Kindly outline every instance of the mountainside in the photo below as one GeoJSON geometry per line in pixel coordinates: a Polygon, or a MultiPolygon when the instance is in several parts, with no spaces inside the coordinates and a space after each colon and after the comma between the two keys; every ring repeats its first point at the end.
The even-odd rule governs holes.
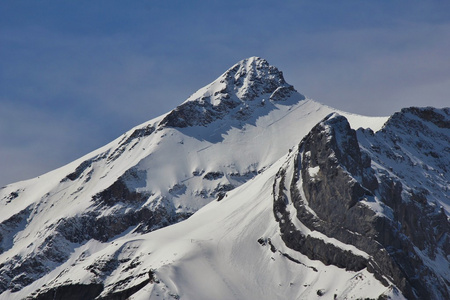
{"type": "Polygon", "coordinates": [[[304,97],[285,81],[281,72],[261,58],[253,57],[238,63],[209,85],[199,90],[171,112],[134,128],[109,144],[63,167],[33,179],[8,185],[0,190],[0,299],[81,299],[229,299],[347,299],[389,297],[396,299],[450,299],[450,222],[450,109],[407,108],[388,118],[365,117],[341,112],[304,97]]]}

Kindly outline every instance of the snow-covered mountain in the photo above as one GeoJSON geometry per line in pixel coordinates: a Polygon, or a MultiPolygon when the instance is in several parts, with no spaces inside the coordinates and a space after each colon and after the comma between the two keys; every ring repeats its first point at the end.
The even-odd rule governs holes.
{"type": "Polygon", "coordinates": [[[107,145],[63,167],[33,179],[8,185],[0,190],[0,299],[218,299],[347,299],[389,297],[396,299],[448,299],[450,280],[450,109],[407,108],[388,118],[360,116],[339,111],[304,97],[285,81],[281,72],[262,58],[252,57],[238,63],[209,85],[199,90],[171,112],[136,127],[107,145]]]}

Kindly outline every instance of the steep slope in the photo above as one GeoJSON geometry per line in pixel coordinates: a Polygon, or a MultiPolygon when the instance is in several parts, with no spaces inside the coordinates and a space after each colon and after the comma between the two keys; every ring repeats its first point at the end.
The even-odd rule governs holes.
{"type": "Polygon", "coordinates": [[[262,59],[254,57],[238,63],[209,85],[199,90],[173,111],[134,128],[109,144],[64,167],[34,179],[9,185],[0,190],[0,299],[19,299],[27,297],[39,299],[123,299],[131,295],[135,300],[162,297],[168,299],[253,299],[256,295],[263,299],[319,298],[323,295],[344,299],[386,296],[402,299],[441,299],[449,296],[449,172],[449,110],[408,108],[390,118],[369,118],[336,111],[304,97],[285,81],[281,72],[262,59]]]}
{"type": "MultiPolygon", "coordinates": [[[[186,218],[213,199],[222,198],[226,192],[244,183],[272,164],[308,132],[313,125],[333,110],[316,102],[306,99],[284,80],[282,73],[262,59],[254,57],[238,63],[212,83],[194,94],[186,102],[167,114],[136,127],[109,144],[59,169],[34,179],[9,185],[0,189],[0,292],[8,290],[15,292],[20,290],[68,260],[74,251],[92,239],[104,243],[128,232],[145,233],[177,222],[186,218]]],[[[375,131],[387,119],[361,117],[348,114],[355,128],[370,124],[375,131]]],[[[98,278],[103,276],[100,271],[98,278]]]]}
{"type": "Polygon", "coordinates": [[[376,133],[368,130],[359,130],[358,136],[343,116],[331,115],[312,129],[300,144],[294,167],[280,169],[274,187],[274,209],[283,240],[287,246],[304,254],[309,258],[357,272],[366,269],[385,285],[391,282],[409,299],[448,299],[450,295],[450,261],[450,226],[448,214],[443,205],[449,206],[450,194],[445,192],[450,183],[447,168],[450,164],[450,110],[409,108],[391,117],[382,130],[376,133]],[[440,154],[432,155],[429,151],[441,150],[440,154]],[[430,141],[440,139],[433,145],[430,141]],[[296,209],[288,209],[289,204],[296,209]],[[421,151],[428,146],[428,151],[421,151]]]}
{"type": "Polygon", "coordinates": [[[361,297],[377,298],[381,293],[402,299],[394,287],[385,287],[366,270],[350,271],[309,259],[304,255],[285,246],[279,232],[273,209],[273,184],[279,169],[293,163],[296,151],[292,151],[252,180],[230,192],[220,201],[214,201],[203,208],[186,221],[145,234],[130,233],[107,244],[92,240],[74,251],[69,260],[44,277],[15,294],[3,294],[7,298],[12,296],[18,298],[33,294],[38,299],[52,299],[69,295],[65,290],[52,288],[76,283],[85,290],[97,291],[98,299],[117,299],[121,295],[134,292],[133,287],[138,290],[129,299],[299,299],[321,299],[321,296],[354,299],[361,297]],[[98,289],[99,282],[95,273],[108,268],[110,273],[102,279],[103,291],[98,289]]]}
{"type": "MultiPolygon", "coordinates": [[[[449,195],[417,201],[414,195],[415,189],[398,175],[405,167],[396,169],[389,159],[392,155],[380,155],[377,145],[382,145],[400,155],[393,146],[392,137],[403,140],[402,148],[412,149],[408,141],[411,122],[395,122],[399,119],[406,119],[431,128],[427,135],[414,140],[415,146],[436,135],[449,135],[447,125],[432,128],[441,119],[445,122],[450,119],[448,110],[410,108],[394,115],[378,133],[361,129],[357,132],[351,129],[346,118],[337,114],[331,114],[314,126],[298,145],[253,179],[227,193],[220,201],[214,201],[204,207],[186,221],[148,233],[129,232],[106,243],[91,240],[75,249],[68,260],[37,281],[15,293],[6,292],[1,296],[19,298],[31,296],[37,299],[64,299],[69,295],[81,296],[80,291],[98,299],[157,299],[161,297],[167,299],[321,299],[329,298],[346,299],[390,297],[394,299],[447,299],[449,284],[449,221],[444,209],[435,204],[448,202],[449,195]],[[428,120],[421,116],[432,113],[436,115],[428,120]],[[367,148],[368,138],[373,147],[367,148]],[[410,229],[420,223],[420,228],[410,229]]],[[[428,163],[428,168],[449,165],[444,161],[449,158],[442,152],[439,164],[428,163]]],[[[432,187],[434,179],[426,175],[421,188],[432,187]]],[[[430,154],[417,152],[415,158],[425,163],[430,154]]],[[[449,142],[443,138],[439,144],[446,151],[449,142]]],[[[444,170],[432,169],[438,173],[444,170]]]]}

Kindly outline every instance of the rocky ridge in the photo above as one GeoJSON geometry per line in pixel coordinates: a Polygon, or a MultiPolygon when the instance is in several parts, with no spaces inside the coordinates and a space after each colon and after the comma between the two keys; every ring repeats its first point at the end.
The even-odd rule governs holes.
{"type": "MultiPolygon", "coordinates": [[[[239,62],[215,81],[197,92],[201,96],[191,98],[171,112],[132,129],[108,145],[64,167],[27,182],[10,185],[1,189],[0,202],[5,207],[0,226],[0,255],[4,255],[0,264],[0,291],[19,291],[66,261],[75,249],[91,240],[106,242],[126,232],[145,233],[186,219],[202,206],[215,199],[223,197],[225,193],[254,177],[282,153],[289,146],[290,142],[270,154],[267,162],[261,162],[257,157],[252,161],[237,161],[232,157],[222,156],[214,166],[208,163],[215,154],[207,149],[213,146],[220,151],[221,145],[214,145],[220,140],[210,137],[224,135],[233,125],[245,133],[245,126],[281,108],[286,111],[292,104],[298,104],[305,98],[284,81],[281,71],[267,63],[264,59],[254,57],[239,62]],[[173,148],[178,148],[180,158],[176,164],[182,164],[184,169],[182,177],[176,166],[160,166],[161,162],[174,160],[173,148]],[[187,114],[192,108],[196,111],[186,119],[193,123],[177,123],[181,114],[187,114]],[[195,134],[178,131],[188,126],[196,130],[195,134]],[[28,241],[28,236],[36,236],[36,240],[28,241]],[[164,178],[170,178],[168,187],[164,178]],[[222,132],[217,131],[217,127],[223,128],[222,132]],[[278,102],[286,102],[279,107],[278,102]],[[203,156],[196,156],[201,151],[203,156]],[[203,131],[197,129],[200,125],[203,131]]],[[[317,104],[311,103],[316,110],[317,104]]]]}
{"type": "MultiPolygon", "coordinates": [[[[266,174],[281,157],[289,152],[288,159],[271,182],[273,194],[260,196],[269,199],[277,234],[268,237],[248,237],[248,244],[270,245],[270,253],[278,253],[295,265],[306,266],[307,271],[317,273],[320,268],[313,260],[365,277],[370,276],[390,288],[386,295],[403,295],[410,299],[441,299],[449,296],[449,195],[449,109],[409,108],[393,115],[379,131],[386,118],[372,118],[343,113],[330,115],[334,110],[304,97],[284,80],[282,72],[262,59],[254,57],[239,62],[209,85],[201,89],[173,111],[134,128],[109,144],[64,167],[34,179],[0,188],[0,300],[18,295],[31,299],[51,299],[69,296],[102,299],[121,299],[151,288],[171,299],[177,299],[179,292],[167,281],[156,283],[148,256],[158,250],[145,250],[154,232],[187,219],[208,203],[229,203],[228,195],[266,174]],[[370,124],[372,129],[355,129],[370,124]],[[76,290],[85,291],[86,295],[77,294],[76,290]]],[[[348,295],[343,291],[359,285],[350,279],[340,293],[348,295]]],[[[160,268],[159,276],[170,276],[160,268]]]]}
{"type": "MultiPolygon", "coordinates": [[[[296,91],[293,86],[289,84],[284,80],[283,73],[263,59],[257,57],[253,57],[242,61],[232,67],[211,84],[198,91],[182,104],[165,116],[160,124],[167,126],[180,128],[199,125],[205,126],[225,116],[240,120],[245,120],[251,117],[254,110],[254,106],[263,106],[270,101],[276,102],[286,100],[296,91]]],[[[304,95],[299,95],[301,100],[305,99],[304,95]]]]}
{"type": "MultiPolygon", "coordinates": [[[[408,138],[412,129],[420,130],[437,122],[449,133],[450,128],[445,125],[450,120],[448,110],[410,108],[394,115],[380,132],[376,133],[360,130],[358,135],[362,139],[368,134],[373,148],[378,149],[378,144],[390,152],[388,159],[381,160],[380,151],[372,152],[366,148],[360,147],[356,132],[352,130],[344,117],[331,115],[314,127],[299,145],[289,182],[286,169],[280,169],[274,188],[274,213],[279,224],[283,239],[287,246],[304,254],[311,258],[349,270],[358,271],[365,268],[386,285],[393,284],[409,299],[444,299],[449,297],[449,286],[450,264],[448,260],[450,224],[442,206],[437,205],[438,201],[445,204],[450,200],[448,195],[433,200],[425,198],[432,192],[426,192],[418,196],[414,181],[400,180],[405,170],[403,164],[393,169],[389,157],[409,157],[396,151],[407,148],[408,142],[399,147],[396,141],[408,138]],[[355,247],[363,253],[353,252],[297,228],[291,219],[295,218],[311,231],[355,247]],[[290,202],[295,208],[295,216],[286,208],[290,202]],[[377,163],[371,163],[373,156],[377,163]],[[431,262],[440,261],[440,265],[431,262]]],[[[426,165],[439,174],[446,174],[444,156],[434,157],[430,158],[438,163],[426,165]]],[[[422,182],[422,188],[433,187],[435,183],[431,176],[422,182]]],[[[414,145],[425,143],[423,139],[414,139],[414,145]]],[[[443,138],[443,145],[450,145],[448,139],[443,138]]],[[[417,159],[430,156],[418,153],[417,159]]]]}

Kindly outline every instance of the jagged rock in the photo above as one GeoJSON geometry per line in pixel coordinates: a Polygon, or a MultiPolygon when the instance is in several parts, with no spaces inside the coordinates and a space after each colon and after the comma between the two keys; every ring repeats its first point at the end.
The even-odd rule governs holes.
{"type": "Polygon", "coordinates": [[[95,299],[102,292],[103,288],[103,284],[92,283],[90,284],[78,284],[64,285],[44,291],[26,298],[28,300],[34,299],[39,300],[64,300],[95,299]]]}
{"type": "MultiPolygon", "coordinates": [[[[216,84],[221,86],[221,90],[211,95],[207,87],[205,90],[200,90],[185,102],[172,111],[161,121],[160,126],[176,127],[181,128],[193,126],[205,126],[218,119],[222,119],[226,115],[234,115],[236,119],[244,120],[251,115],[252,108],[249,107],[262,105],[259,103],[252,103],[254,99],[264,97],[272,101],[281,101],[290,97],[296,90],[285,81],[282,72],[275,67],[269,65],[266,60],[257,57],[253,57],[242,61],[235,65],[216,80],[212,85],[216,84]],[[245,104],[244,108],[239,108],[241,104],[245,104]]],[[[261,99],[264,104],[266,99],[261,99]]]]}
{"type": "Polygon", "coordinates": [[[0,223],[0,254],[12,247],[14,242],[14,236],[17,231],[26,226],[26,219],[30,216],[31,212],[31,208],[29,207],[12,216],[8,219],[0,223]]]}
{"type": "MultiPolygon", "coordinates": [[[[356,134],[349,126],[345,118],[338,116],[329,116],[316,126],[301,142],[295,165],[295,175],[290,187],[290,197],[297,211],[297,218],[308,227],[347,244],[357,247],[370,255],[370,259],[359,257],[299,232],[290,221],[291,217],[285,208],[288,196],[275,193],[286,189],[285,171],[279,171],[279,187],[274,190],[274,214],[279,223],[283,239],[288,246],[303,253],[312,259],[318,259],[325,263],[352,270],[366,268],[375,274],[381,282],[384,275],[397,286],[408,299],[436,299],[449,298],[448,281],[440,276],[440,271],[425,263],[416,249],[424,251],[433,260],[437,251],[444,251],[444,257],[448,255],[448,242],[449,223],[444,213],[437,211],[426,200],[424,195],[412,197],[415,202],[404,199],[404,188],[400,181],[384,174],[378,177],[379,184],[371,184],[367,189],[363,184],[373,182],[375,178],[363,179],[368,176],[374,177],[375,171],[365,170],[371,168],[367,157],[368,153],[360,151],[356,134]],[[369,209],[366,203],[375,195],[386,205],[385,209],[393,212],[392,218],[369,209]],[[302,199],[298,190],[298,182],[301,178],[306,199],[302,199]],[[306,209],[307,205],[314,211],[314,215],[306,209]]],[[[388,125],[384,132],[389,130],[388,125]]]]}
{"type": "Polygon", "coordinates": [[[221,172],[207,172],[209,173],[205,174],[203,178],[209,180],[215,180],[223,177],[225,175],[221,172]]]}
{"type": "MultiPolygon", "coordinates": [[[[254,57],[240,62],[171,112],[134,128],[109,144],[66,166],[35,179],[10,185],[0,189],[1,220],[0,225],[0,300],[12,297],[36,299],[75,298],[124,299],[146,286],[148,273],[153,263],[164,266],[159,272],[168,278],[186,259],[206,259],[209,266],[214,256],[236,255],[236,248],[229,253],[224,250],[233,240],[220,244],[219,240],[227,241],[227,235],[238,227],[240,247],[249,233],[262,229],[271,237],[252,237],[250,243],[257,241],[268,248],[258,259],[264,268],[267,251],[271,262],[282,260],[282,267],[302,268],[301,274],[316,276],[324,265],[309,266],[310,258],[342,269],[338,273],[348,275],[346,271],[368,274],[370,283],[389,285],[380,295],[402,294],[410,299],[449,299],[449,221],[450,109],[409,108],[393,115],[381,130],[360,129],[354,132],[345,118],[336,114],[329,115],[310,131],[312,125],[334,110],[304,97],[285,81],[281,72],[262,59],[254,57]],[[186,219],[203,206],[214,200],[218,200],[190,221],[173,227],[179,230],[195,230],[194,239],[175,239],[169,234],[166,248],[171,243],[184,254],[160,258],[153,237],[165,244],[165,237],[154,231],[186,219]],[[256,229],[246,220],[258,221],[250,212],[260,209],[261,216],[270,217],[256,229]],[[245,205],[234,207],[233,214],[215,222],[236,198],[245,205]],[[271,184],[274,177],[272,197],[268,188],[252,184],[262,178],[271,184]],[[219,238],[209,228],[222,228],[226,228],[219,238]],[[275,176],[280,160],[287,153],[285,164],[275,176]],[[190,228],[201,220],[207,220],[199,230],[190,228]],[[247,182],[239,194],[232,191],[247,182]],[[298,147],[290,148],[303,137],[298,147]],[[216,212],[215,218],[210,218],[209,212],[216,212]],[[270,207],[277,223],[273,222],[270,207]]],[[[151,284],[167,298],[178,298],[178,292],[154,277],[151,284]]],[[[352,115],[352,126],[381,120],[352,115]]],[[[320,286],[315,286],[313,293],[329,294],[320,286]]],[[[290,290],[298,288],[291,281],[290,290]]]]}

